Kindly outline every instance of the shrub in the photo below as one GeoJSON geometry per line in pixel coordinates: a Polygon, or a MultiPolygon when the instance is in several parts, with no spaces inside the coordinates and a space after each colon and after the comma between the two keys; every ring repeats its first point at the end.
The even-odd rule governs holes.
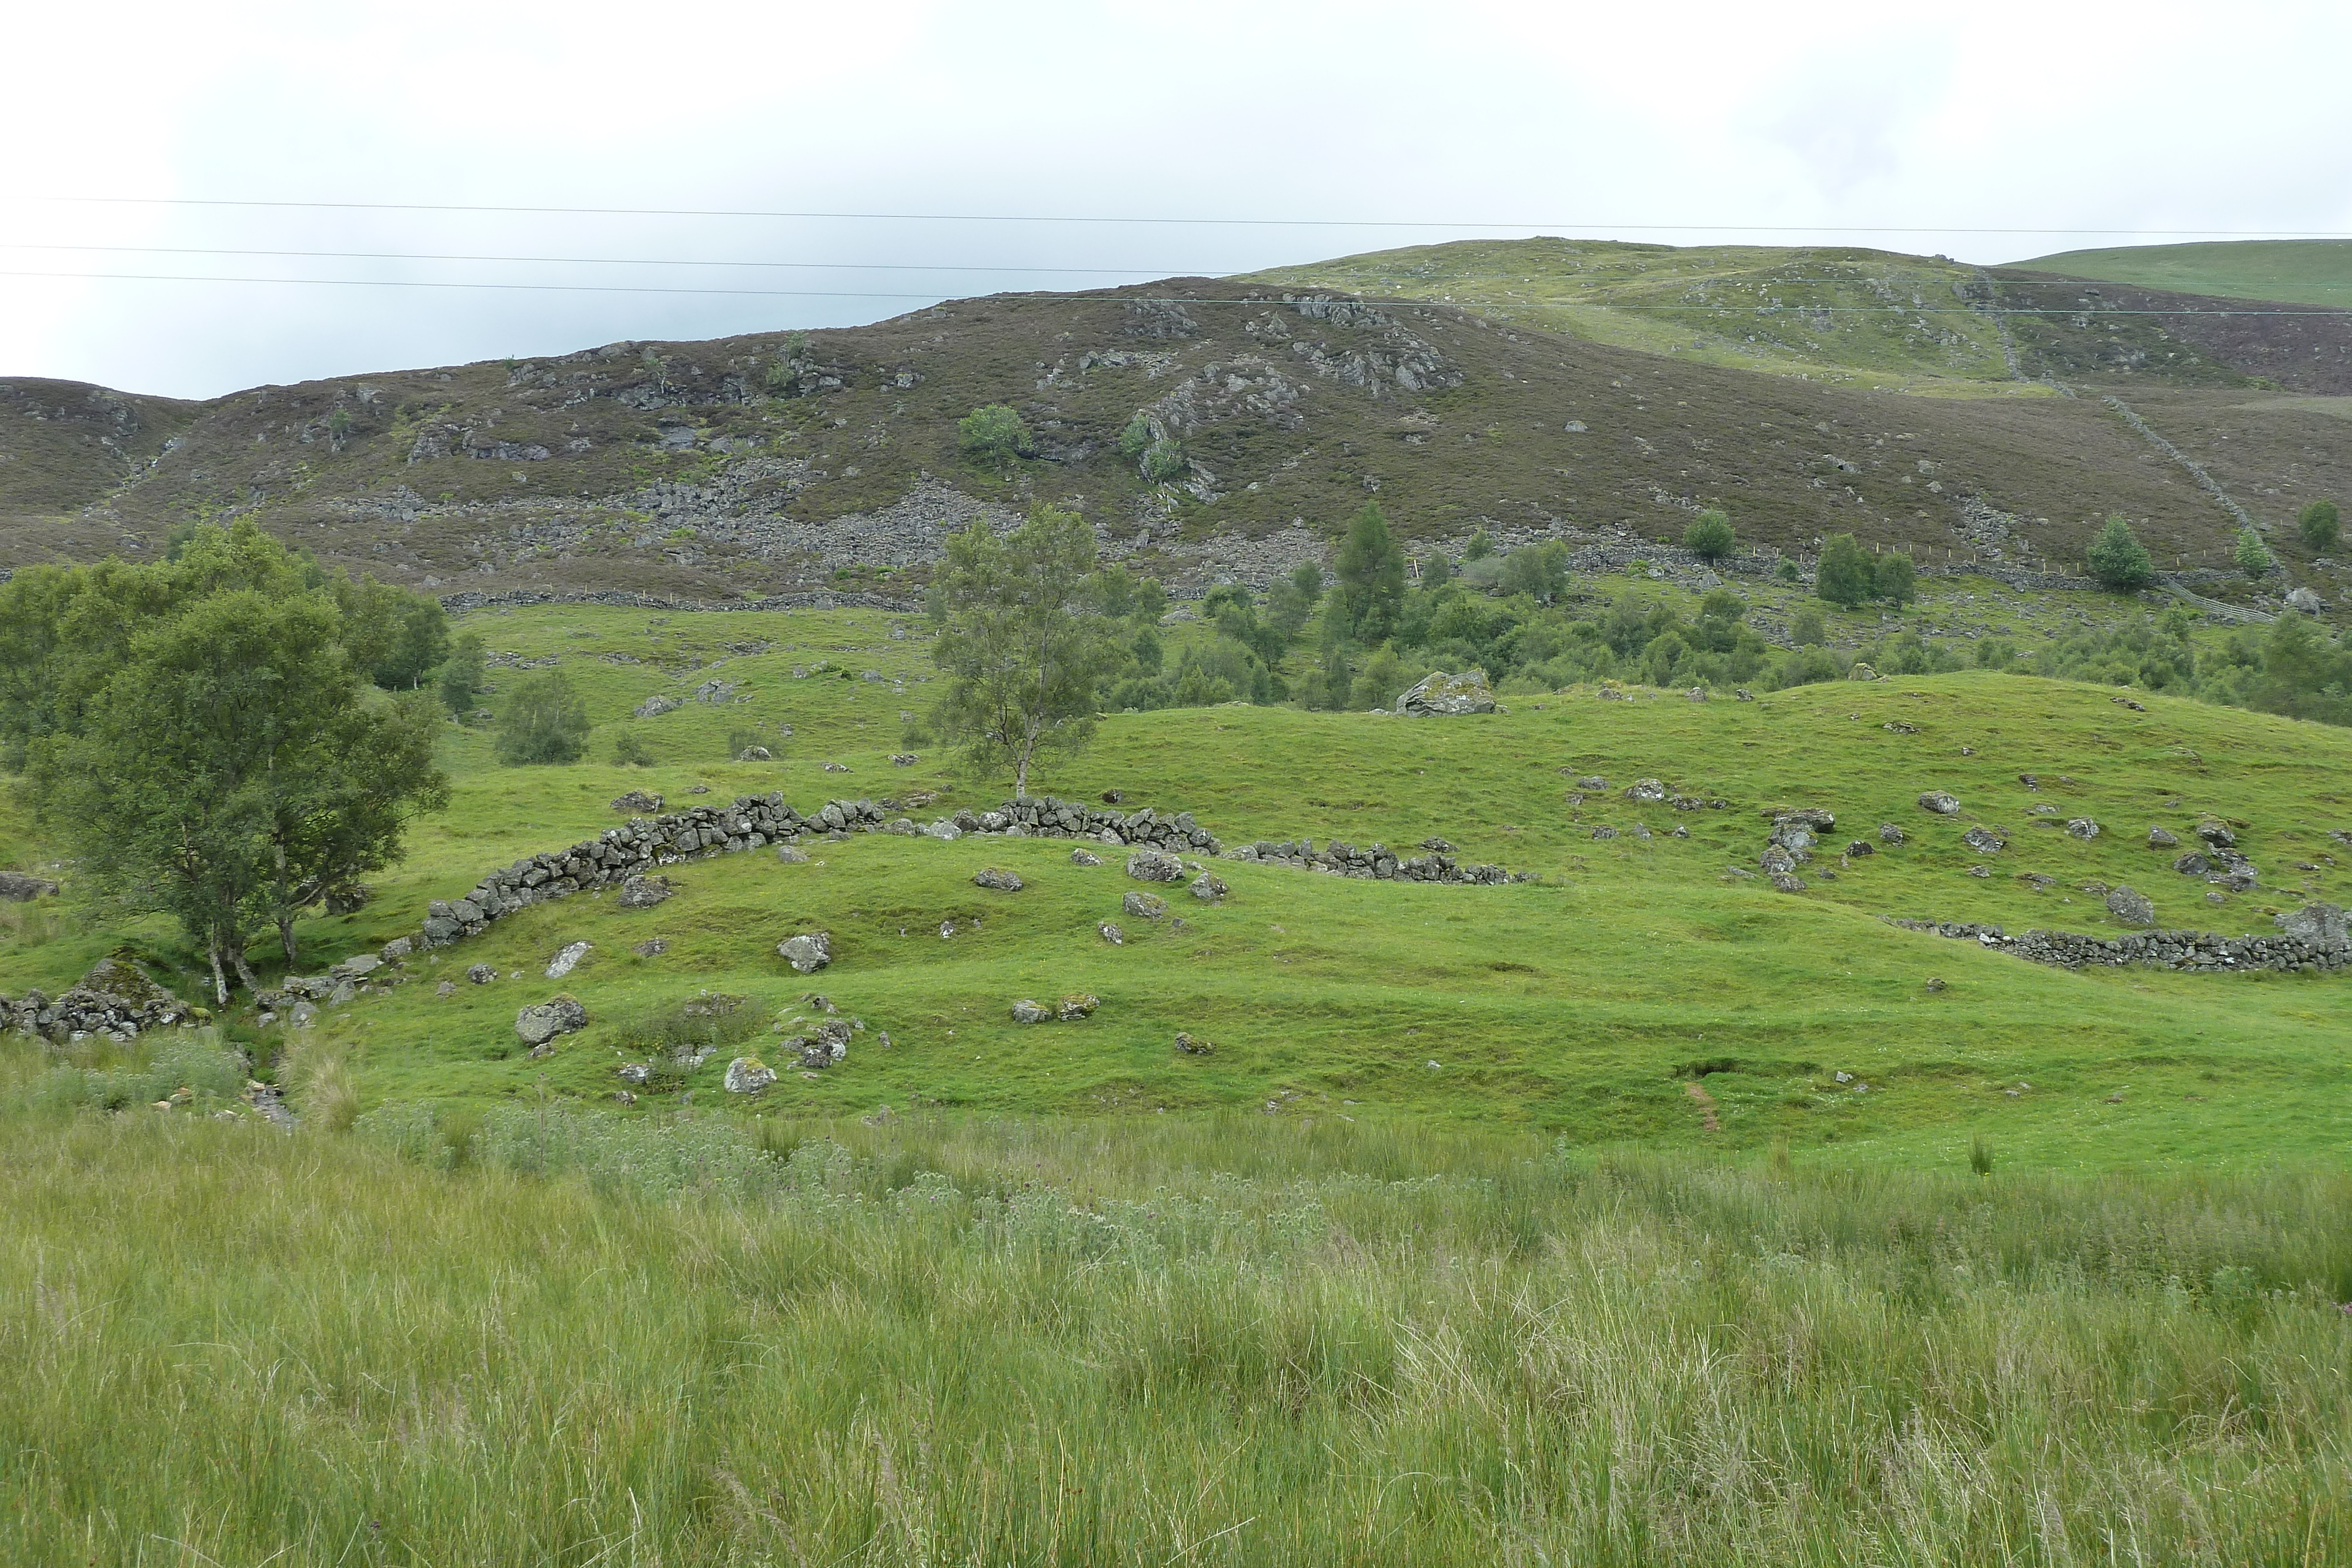
{"type": "Polygon", "coordinates": [[[1152,444],[1143,454],[1140,465],[1144,476],[1156,483],[1171,481],[1183,474],[1189,465],[1181,444],[1175,440],[1164,439],[1152,444]]]}
{"type": "Polygon", "coordinates": [[[1131,644],[1131,650],[1138,668],[1147,675],[1158,675],[1163,667],[1164,654],[1161,643],[1153,628],[1147,626],[1139,631],[1131,644]]]}
{"type": "Polygon", "coordinates": [[[499,718],[496,755],[506,766],[576,763],[584,753],[591,727],[585,705],[561,672],[547,670],[519,685],[499,718]]]}
{"type": "Polygon", "coordinates": [[[978,407],[958,423],[959,444],[965,455],[994,465],[1001,472],[1009,472],[1015,459],[1032,450],[1032,433],[1013,408],[1001,403],[978,407]]]}
{"type": "Polygon", "coordinates": [[[1462,559],[1465,565],[1486,558],[1495,554],[1495,546],[1488,531],[1482,527],[1474,531],[1465,547],[1462,559]]]}
{"type": "Polygon", "coordinates": [[[1685,529],[1683,541],[1685,548],[1709,562],[1721,559],[1731,552],[1737,539],[1728,515],[1720,509],[1710,508],[1699,512],[1685,529]]]}
{"type": "Polygon", "coordinates": [[[1818,646],[1826,641],[1827,633],[1825,619],[1817,604],[1805,603],[1792,618],[1790,627],[1790,639],[1800,647],[1818,646]]]}
{"type": "Polygon", "coordinates": [[[1516,550],[1505,559],[1501,581],[1507,591],[1528,593],[1539,602],[1549,603],[1558,596],[1565,585],[1569,553],[1566,545],[1557,540],[1516,550]]]}
{"type": "Polygon", "coordinates": [[[1833,535],[1825,542],[1817,568],[1816,594],[1820,599],[1852,610],[1870,599],[1877,589],[1873,558],[1851,533],[1833,535]]]}
{"type": "Polygon", "coordinates": [[[444,704],[461,719],[473,710],[485,683],[483,639],[476,633],[467,632],[457,638],[448,660],[441,666],[437,679],[437,692],[444,704]]]}
{"type": "Polygon", "coordinates": [[[1139,412],[1120,432],[1117,444],[1118,452],[1125,461],[1139,463],[1154,442],[1152,427],[1147,417],[1139,412]]]}
{"type": "Polygon", "coordinates": [[[2232,553],[2233,561],[2240,570],[2251,578],[2258,578],[2267,571],[2271,564],[2270,553],[2257,532],[2250,528],[2241,530],[2236,537],[2232,553]]]}
{"type": "Polygon", "coordinates": [[[2316,552],[2325,552],[2333,549],[2338,541],[2340,531],[2340,517],[2336,502],[2323,498],[2311,502],[2300,511],[2297,521],[2298,535],[2306,547],[2316,552]]]}
{"type": "Polygon", "coordinates": [[[615,766],[650,767],[655,759],[651,752],[633,732],[625,729],[614,737],[612,759],[615,766]]]}
{"type": "Polygon", "coordinates": [[[1907,553],[1897,551],[1882,555],[1875,562],[1874,580],[1877,596],[1899,605],[1910,602],[1916,597],[1916,573],[1915,564],[1907,553]]]}
{"type": "Polygon", "coordinates": [[[2086,553],[2086,562],[2095,579],[2107,588],[2122,591],[2135,590],[2147,584],[2153,577],[2151,557],[2122,517],[2110,516],[2086,553]]]}
{"type": "Polygon", "coordinates": [[[1794,584],[1801,581],[1801,571],[1793,560],[1784,557],[1779,562],[1774,570],[1774,577],[1784,583],[1794,584]]]}

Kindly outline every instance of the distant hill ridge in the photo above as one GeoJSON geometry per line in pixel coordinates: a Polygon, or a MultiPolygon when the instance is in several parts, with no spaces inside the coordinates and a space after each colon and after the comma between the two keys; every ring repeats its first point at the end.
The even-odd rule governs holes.
{"type": "MultiPolygon", "coordinates": [[[[863,328],[681,342],[624,342],[564,355],[263,387],[194,403],[54,381],[0,381],[0,565],[156,550],[188,519],[249,515],[329,560],[444,593],[620,591],[709,601],[816,591],[903,591],[952,529],[1048,502],[1082,507],[1113,549],[1174,580],[1256,580],[1327,552],[1330,535],[1372,499],[1411,541],[1459,541],[1482,526],[1503,536],[1673,541],[1700,507],[1728,508],[1747,542],[1802,553],[1836,530],[1942,559],[2072,561],[2105,514],[2129,515],[2162,557],[2223,567],[2233,522],[2189,475],[2094,395],[2066,398],[2042,382],[1942,381],[1999,396],[1899,397],[1800,372],[1774,374],[1547,329],[1543,307],[1382,298],[1268,277],[952,301],[863,328]],[[959,451],[957,420],[990,402],[1016,406],[1034,436],[1030,453],[1003,474],[959,451]],[[1118,446],[1134,420],[1182,446],[1182,471],[1154,483],[1118,446]]],[[[1980,371],[2003,323],[1966,298],[2068,298],[2064,329],[2008,320],[2021,375],[2048,361],[2088,395],[2111,388],[2268,529],[2292,564],[2287,520],[2313,495],[2352,495],[2344,420],[2325,394],[2283,398],[2200,347],[2168,363],[2123,346],[2141,319],[2084,300],[2076,285],[1961,270],[1944,284],[1954,313],[1903,318],[1920,354],[1922,319],[1980,371]]],[[[1472,260],[1488,270],[1563,252],[1567,241],[1351,257],[1319,268],[1375,284],[1378,264],[1442,294],[1433,265],[1472,260]]],[[[1891,258],[1911,271],[1836,287],[1925,302],[1933,261],[1891,258]]],[[[1680,275],[1645,286],[1702,313],[1727,308],[1728,285],[1680,275]]],[[[1828,349],[1902,338],[1887,321],[1850,333],[1830,306],[1828,349]]],[[[1684,252],[1611,246],[1612,266],[1663,271],[1684,252]]],[[[1789,277],[1821,256],[1790,251],[1775,264],[1789,277]]]]}

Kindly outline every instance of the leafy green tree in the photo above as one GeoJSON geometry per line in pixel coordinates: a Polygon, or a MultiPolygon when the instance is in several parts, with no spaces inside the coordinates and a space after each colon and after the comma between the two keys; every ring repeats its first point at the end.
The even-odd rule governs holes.
{"type": "Polygon", "coordinates": [[[652,765],[655,759],[653,753],[633,731],[623,729],[615,736],[612,757],[613,763],[617,766],[646,767],[652,765]]]}
{"type": "Polygon", "coordinates": [[[1289,639],[1275,622],[1259,615],[1246,589],[1229,584],[1212,589],[1202,600],[1202,613],[1214,623],[1222,634],[1246,648],[1268,665],[1277,663],[1287,650],[1289,639]]]}
{"type": "Polygon", "coordinates": [[[1010,767],[1017,794],[1026,794],[1031,765],[1045,750],[1076,748],[1092,737],[1095,693],[1118,654],[1114,625],[1098,609],[1093,576],[1098,556],[1093,528],[1076,513],[1039,507],[1020,528],[1000,538],[981,524],[950,538],[936,580],[931,612],[940,627],[932,655],[948,680],[935,710],[936,727],[942,737],[963,744],[973,766],[992,770],[1010,767]]]}
{"type": "Polygon", "coordinates": [[[217,999],[227,999],[226,969],[255,985],[244,948],[254,931],[276,924],[289,965],[299,956],[293,925],[299,911],[397,857],[406,820],[446,802],[446,783],[432,764],[436,721],[426,698],[370,699],[350,648],[341,604],[310,564],[246,520],[227,528],[198,527],[176,559],[150,566],[32,570],[0,592],[0,731],[25,763],[30,803],[72,843],[89,885],[126,913],[162,913],[175,918],[212,967],[217,999]]]}
{"type": "Polygon", "coordinates": [[[472,713],[486,685],[484,641],[478,634],[466,632],[456,639],[449,655],[440,668],[436,683],[439,697],[451,713],[461,720],[472,713]]]}
{"type": "Polygon", "coordinates": [[[1170,482],[1181,476],[1190,465],[1181,443],[1172,439],[1162,439],[1152,444],[1144,453],[1140,462],[1141,472],[1145,477],[1156,483],[1170,482]]]}
{"type": "Polygon", "coordinates": [[[1132,463],[1139,463],[1155,440],[1153,428],[1148,416],[1139,412],[1121,431],[1116,445],[1122,458],[1132,463]]]}
{"type": "Polygon", "coordinates": [[[1291,578],[1276,580],[1268,590],[1265,600],[1266,620],[1286,648],[1298,640],[1313,612],[1313,601],[1291,578]]]}
{"type": "Polygon", "coordinates": [[[1485,559],[1496,553],[1496,548],[1490,534],[1484,527],[1475,529],[1465,544],[1462,559],[1465,564],[1485,559]]]}
{"type": "Polygon", "coordinates": [[[1799,609],[1790,622],[1790,638],[1799,648],[1819,646],[1827,641],[1827,630],[1825,619],[1817,604],[1806,603],[1799,609]]]}
{"type": "Polygon", "coordinates": [[[1399,698],[1428,672],[1402,659],[1392,642],[1384,642],[1364,662],[1353,684],[1349,704],[1351,708],[1366,711],[1393,707],[1399,698]]]}
{"type": "Polygon", "coordinates": [[[1569,550],[1564,543],[1556,540],[1515,550],[1505,559],[1502,583],[1507,591],[1529,594],[1539,603],[1551,603],[1565,588],[1569,550]]]}
{"type": "Polygon", "coordinates": [[[2086,562],[2095,579],[2109,589],[2123,591],[2135,590],[2147,584],[2153,578],[2153,564],[2148,553],[2123,517],[2110,515],[2086,552],[2086,562]]]}
{"type": "Polygon", "coordinates": [[[2333,499],[2320,498],[2308,503],[2298,515],[2297,523],[2298,535],[2306,547],[2315,552],[2324,553],[2336,548],[2340,533],[2340,517],[2338,507],[2333,499]]]}
{"type": "Polygon", "coordinates": [[[1874,585],[1876,596],[1899,606],[1913,601],[1916,597],[1916,570],[1912,558],[1905,551],[1890,551],[1877,557],[1874,571],[1874,585]]]}
{"type": "Polygon", "coordinates": [[[1698,513],[1686,528],[1683,539],[1684,548],[1710,562],[1721,559],[1730,554],[1736,544],[1736,536],[1728,514],[1717,508],[1708,508],[1698,513]]]}
{"type": "Polygon", "coordinates": [[[1433,592],[1452,580],[1454,574],[1451,561],[1442,550],[1433,550],[1429,556],[1422,559],[1420,565],[1420,585],[1423,592],[1433,592]]]}
{"type": "Polygon", "coordinates": [[[499,762],[510,766],[567,764],[577,762],[585,752],[591,725],[586,705],[561,671],[542,671],[521,683],[504,705],[494,749],[499,762]]]}
{"type": "Polygon", "coordinates": [[[437,600],[363,576],[356,581],[340,573],[327,580],[343,618],[342,642],[353,659],[376,685],[390,690],[412,690],[449,656],[450,640],[446,614],[437,600]]]}
{"type": "Polygon", "coordinates": [[[1320,600],[1325,587],[1325,576],[1322,567],[1314,562],[1305,561],[1294,567],[1287,580],[1299,592],[1310,608],[1320,600]]]}
{"type": "Polygon", "coordinates": [[[1774,578],[1785,583],[1794,584],[1801,580],[1801,572],[1795,561],[1784,557],[1779,561],[1774,570],[1774,578]]]}
{"type": "Polygon", "coordinates": [[[959,446],[967,456],[992,465],[1002,474],[1009,474],[1016,459],[1033,450],[1032,432],[1015,409],[999,402],[976,408],[958,423],[959,446]]]}
{"type": "Polygon", "coordinates": [[[1816,597],[1848,609],[1859,607],[1874,595],[1876,587],[1874,558],[1850,532],[1832,536],[1825,542],[1816,568],[1816,597]]]}
{"type": "Polygon", "coordinates": [[[1334,570],[1338,582],[1334,594],[1339,629],[1347,637],[1367,645],[1388,640],[1397,628],[1405,591],[1405,560],[1377,503],[1368,503],[1354,519],[1336,556],[1334,570]]]}
{"type": "Polygon", "coordinates": [[[1147,675],[1158,675],[1164,666],[1164,653],[1160,640],[1152,627],[1146,626],[1137,632],[1130,647],[1137,668],[1147,675]]]}
{"type": "Polygon", "coordinates": [[[2232,554],[2234,563],[2242,572],[2250,578],[2259,578],[2269,570],[2271,563],[2270,553],[2258,533],[2250,528],[2240,530],[2235,538],[2232,554]]]}

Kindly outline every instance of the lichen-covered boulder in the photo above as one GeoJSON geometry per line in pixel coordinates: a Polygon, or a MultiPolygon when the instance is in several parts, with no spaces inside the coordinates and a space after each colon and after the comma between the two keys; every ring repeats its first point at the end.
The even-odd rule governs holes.
{"type": "Polygon", "coordinates": [[[1076,1021],[1091,1016],[1099,1007],[1099,998],[1085,992],[1062,995],[1057,1000],[1056,1016],[1060,1021],[1076,1021]]]}
{"type": "Polygon", "coordinates": [[[2137,928],[2151,927],[2157,920],[2152,900],[2127,886],[2118,885],[2108,892],[2105,897],[2105,905],[2111,915],[2121,924],[2137,928]]]}
{"type": "Polygon", "coordinates": [[[722,1082],[727,1092],[741,1094],[755,1093],[776,1082],[777,1073],[755,1058],[743,1057],[732,1060],[726,1070],[722,1082]]]}
{"type": "Polygon", "coordinates": [[[1970,827],[1963,835],[1964,843],[1981,853],[1999,853],[2006,848],[2006,841],[2001,835],[1988,827],[1979,825],[1970,827]]]}
{"type": "Polygon", "coordinates": [[[2151,826],[2147,841],[2148,848],[2155,849],[2176,847],[2179,842],[2178,837],[2160,826],[2151,826]]]}
{"type": "Polygon", "coordinates": [[[1495,698],[1484,672],[1471,671],[1458,674],[1433,673],[1398,698],[1395,709],[1398,714],[1420,716],[1452,716],[1495,712],[1495,698]]]}
{"type": "Polygon", "coordinates": [[[520,1010],[515,1026],[518,1036],[527,1046],[538,1047],[562,1034],[578,1031],[585,1026],[588,1017],[583,1005],[567,993],[561,993],[543,1003],[527,1006],[520,1010]]]}
{"type": "Polygon", "coordinates": [[[1960,810],[1960,802],[1947,791],[1931,790],[1917,796],[1917,804],[1923,809],[1936,814],[1948,816],[1955,814],[1960,810]]]}
{"type": "Polygon", "coordinates": [[[988,867],[977,872],[971,879],[975,886],[986,889],[1009,892],[1022,891],[1025,884],[1019,875],[1011,870],[998,867],[988,867]]]}
{"type": "Polygon", "coordinates": [[[1227,884],[1211,873],[1204,872],[1190,884],[1190,892],[1198,900],[1213,903],[1221,901],[1228,890],[1227,884]]]}
{"type": "Polygon", "coordinates": [[[1147,848],[1139,850],[1129,857],[1126,864],[1127,874],[1139,881],[1171,883],[1181,880],[1186,872],[1180,856],[1161,851],[1147,848]]]}
{"type": "Polygon", "coordinates": [[[778,945],[779,955],[787,960],[796,972],[803,974],[814,973],[828,966],[832,959],[829,932],[817,931],[796,936],[778,945]]]}
{"type": "Polygon", "coordinates": [[[1130,890],[1124,895],[1121,911],[1128,916],[1157,921],[1166,915],[1168,908],[1166,901],[1160,896],[1137,890],[1130,890]]]}
{"type": "Polygon", "coordinates": [[[667,877],[635,875],[625,882],[617,898],[620,907],[626,909],[644,909],[656,906],[668,899],[677,891],[667,877]]]}
{"type": "Polygon", "coordinates": [[[2298,910],[2275,916],[2283,934],[2292,939],[2310,943],[2330,951],[2341,952],[2352,946],[2352,932],[2347,932],[2347,914],[2343,907],[2331,904],[2315,902],[2307,904],[2298,910]]]}
{"type": "Polygon", "coordinates": [[[1011,1009],[1012,1019],[1017,1023],[1031,1024],[1047,1021],[1053,1017],[1048,1010],[1033,999],[1024,998],[1014,1002],[1011,1009]]]}

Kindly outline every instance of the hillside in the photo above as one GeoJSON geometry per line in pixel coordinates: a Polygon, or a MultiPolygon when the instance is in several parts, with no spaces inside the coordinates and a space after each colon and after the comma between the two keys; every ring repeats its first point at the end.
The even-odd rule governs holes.
{"type": "MultiPolygon", "coordinates": [[[[1255,582],[1327,552],[1332,533],[1375,498],[1409,539],[1454,546],[1482,526],[1507,538],[1554,536],[1640,551],[1677,538],[1695,508],[1726,506],[1749,542],[1803,555],[1833,530],[1912,549],[1925,561],[2072,562],[2105,514],[2126,513],[2168,563],[2225,569],[2235,517],[2102,396],[2110,385],[2265,529],[2292,572],[2311,571],[2284,526],[2310,497],[2352,494],[2352,460],[2335,399],[2282,397],[2205,363],[2154,378],[2132,367],[2137,316],[2052,329],[2084,355],[2081,397],[1911,398],[1565,335],[1495,311],[1437,303],[1371,304],[1265,285],[1182,279],[1103,294],[1012,296],[950,303],[865,328],[683,343],[622,343],[569,355],[257,389],[189,406],[57,383],[0,382],[0,565],[158,550],[185,520],[249,515],[330,561],[446,595],[627,591],[714,601],[814,591],[906,591],[950,528],[1050,500],[1085,509],[1112,550],[1181,586],[1231,576],[1255,582]],[[977,404],[1016,404],[1036,434],[1033,454],[1002,475],[959,454],[955,422],[977,404]],[[1137,414],[1182,445],[1190,465],[1171,484],[1148,483],[1115,445],[1137,414]]],[[[1988,369],[1990,318],[1967,310],[1924,319],[1966,341],[1905,350],[1988,369]]],[[[1894,341],[1885,325],[1851,329],[1857,360],[1894,341]]]]}
{"type": "Polygon", "coordinates": [[[1437,299],[1573,336],[1690,360],[1851,386],[1941,397],[2052,396],[2055,382],[2089,379],[2143,385],[2230,388],[2263,379],[2292,390],[2332,395],[2352,393],[2352,316],[2246,316],[2233,301],[2200,297],[2187,280],[2142,279],[2171,293],[2088,291],[2042,274],[2098,277],[2048,262],[1992,270],[1934,257],[1858,248],[1667,246],[1543,238],[1510,241],[1467,241],[1381,252],[1254,274],[1253,282],[1349,290],[1370,298],[1437,299]]]}
{"type": "MultiPolygon", "coordinates": [[[[752,1051],[817,988],[866,1024],[841,1069],[784,1081],[763,1104],[796,1114],[863,1114],[881,1103],[1014,1113],[1227,1110],[1514,1125],[1572,1138],[1759,1149],[1775,1141],[1877,1160],[1944,1159],[1974,1131],[2029,1165],[2225,1164],[2341,1148],[2351,994],[2341,977],[2058,969],[1885,923],[1906,917],[2115,933],[2100,895],[2113,883],[2147,893],[2165,925],[2252,933],[2309,898],[2352,902],[2347,732],[2151,696],[2138,712],[2100,687],[1978,674],[1797,688],[1743,703],[1652,693],[1604,703],[1590,690],[1510,699],[1511,713],[1454,722],[1234,706],[1112,717],[1091,753],[1050,769],[1045,792],[1190,811],[1229,846],[1263,839],[1414,846],[1429,836],[1540,880],[1492,888],[1367,882],[1222,860],[1228,898],[1203,905],[1171,888],[1181,925],[1123,915],[1121,865],[1075,866],[1067,841],[855,835],[789,865],[762,852],[678,865],[675,897],[647,911],[592,895],[534,906],[406,967],[404,982],[323,1013],[308,1046],[347,1055],[362,1105],[497,1105],[531,1092],[605,1103],[677,1007],[708,992],[740,998],[752,1051]],[[2186,840],[2208,814],[2227,817],[2262,876],[2252,894],[2219,892],[2147,843],[2154,825],[2186,840]],[[1774,807],[1823,807],[1837,820],[1798,895],[1755,877],[1774,807]],[[515,1011],[561,988],[585,1002],[591,1025],[539,1061],[516,1045],[515,1011]],[[1103,999],[1084,1024],[1015,1025],[1013,1001],[1082,990],[1103,999]],[[814,980],[783,967],[776,942],[811,925],[833,933],[835,963],[814,980]],[[1625,796],[1643,777],[1724,805],[1685,812],[1625,796]],[[560,987],[539,975],[572,941],[593,946],[560,987]],[[1958,817],[1932,816],[1914,798],[1931,788],[1959,797],[1958,817]],[[984,866],[1018,872],[1019,894],[972,885],[984,866]],[[1178,1030],[1214,1041],[1213,1057],[1173,1051],[1178,1030]],[[2009,841],[1990,854],[1961,841],[1980,824],[2009,841]],[[2090,842],[2061,830],[2078,816],[2102,826],[2090,842]],[[1125,921],[1124,947],[1097,936],[1101,920],[1125,921]],[[467,967],[488,962],[502,979],[466,984],[467,967]]],[[[777,790],[805,811],[831,798],[878,797],[923,821],[1001,800],[916,742],[913,766],[893,765],[930,674],[920,629],[867,611],[677,617],[577,605],[477,614],[502,667],[560,665],[590,699],[598,759],[625,728],[652,750],[650,768],[499,768],[478,732],[452,734],[457,804],[418,829],[412,856],[358,913],[309,921],[305,970],[383,946],[493,868],[620,823],[608,802],[635,788],[682,807],[777,790]],[[773,748],[775,763],[720,761],[748,740],[773,748]],[[655,719],[629,716],[656,693],[688,699],[655,719]]],[[[0,992],[63,987],[124,935],[32,926],[0,946],[0,992]]],[[[724,1056],[639,1104],[712,1102],[724,1056]]],[[[194,964],[159,927],[136,946],[194,988],[194,964]]]]}
{"type": "Polygon", "coordinates": [[[2129,284],[2153,289],[2237,298],[2339,307],[2352,305],[2352,239],[2310,239],[2303,240],[2253,240],[2126,246],[2063,252],[2010,264],[2016,269],[2129,284]]]}

